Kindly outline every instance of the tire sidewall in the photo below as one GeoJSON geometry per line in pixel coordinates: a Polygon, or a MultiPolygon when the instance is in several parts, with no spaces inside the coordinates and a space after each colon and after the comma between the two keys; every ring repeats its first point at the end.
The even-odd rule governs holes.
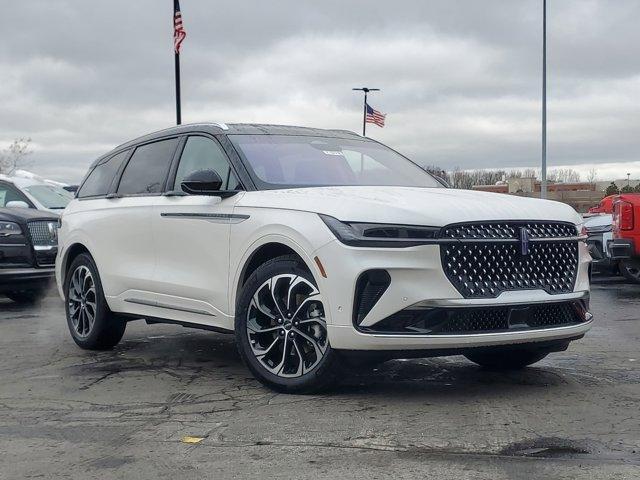
{"type": "Polygon", "coordinates": [[[107,320],[108,310],[104,296],[100,277],[94,261],[88,254],[80,254],[74,260],[69,268],[65,278],[64,288],[65,302],[65,311],[69,330],[72,337],[77,344],[83,347],[92,347],[98,342],[100,334],[104,324],[107,320]],[[96,291],[96,309],[94,323],[90,334],[86,337],[80,337],[73,326],[69,310],[69,290],[73,274],[79,266],[84,266],[88,268],[93,278],[96,291]]]}
{"type": "MultiPolygon", "coordinates": [[[[279,391],[294,392],[302,392],[316,390],[331,382],[335,370],[334,362],[337,355],[329,344],[321,361],[309,372],[300,377],[290,378],[280,377],[265,369],[261,364],[252,351],[246,331],[247,314],[251,300],[257,289],[267,280],[276,275],[291,273],[302,277],[309,281],[318,289],[317,283],[312,275],[307,269],[302,267],[299,261],[285,257],[280,257],[264,264],[253,273],[242,288],[237,304],[235,320],[235,331],[237,347],[244,362],[258,380],[264,384],[279,391]]],[[[326,308],[326,304],[322,305],[326,308]]]]}

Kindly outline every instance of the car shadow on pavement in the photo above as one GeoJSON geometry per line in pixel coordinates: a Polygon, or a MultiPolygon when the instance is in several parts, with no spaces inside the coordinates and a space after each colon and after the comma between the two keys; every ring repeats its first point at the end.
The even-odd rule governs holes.
{"type": "MultiPolygon", "coordinates": [[[[111,351],[103,352],[78,352],[80,356],[88,356],[87,360],[76,364],[70,373],[79,376],[85,375],[88,381],[83,389],[92,385],[92,379],[115,375],[155,375],[159,373],[170,375],[174,381],[190,385],[196,377],[198,382],[208,384],[214,389],[233,387],[243,388],[248,387],[269,390],[252,377],[237,353],[233,336],[188,330],[181,332],[170,327],[163,327],[162,331],[154,332],[149,335],[126,335],[121,344],[111,351]]],[[[534,366],[518,371],[499,372],[483,369],[461,357],[451,357],[387,361],[372,368],[346,372],[337,384],[323,394],[332,396],[397,395],[412,397],[459,396],[472,391],[475,396],[505,394],[513,394],[515,390],[529,391],[531,387],[554,387],[571,383],[564,372],[545,366],[534,366]]]]}

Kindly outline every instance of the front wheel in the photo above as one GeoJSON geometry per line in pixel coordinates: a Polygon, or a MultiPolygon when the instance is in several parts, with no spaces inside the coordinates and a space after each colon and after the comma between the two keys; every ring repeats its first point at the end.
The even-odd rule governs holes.
{"type": "Polygon", "coordinates": [[[329,345],[323,299],[311,274],[296,256],[283,256],[272,260],[259,267],[250,277],[242,289],[237,305],[235,328],[238,350],[244,362],[258,380],[270,388],[287,393],[308,393],[319,390],[331,384],[338,374],[337,354],[329,345]]]}
{"type": "Polygon", "coordinates": [[[75,343],[83,349],[94,350],[107,350],[118,344],[124,334],[126,327],[126,322],[113,314],[107,306],[97,268],[91,256],[87,254],[80,254],[72,263],[66,275],[64,287],[66,316],[69,330],[75,343]]]}
{"type": "Polygon", "coordinates": [[[516,370],[524,368],[537,362],[546,357],[548,353],[541,352],[533,350],[507,350],[505,351],[489,351],[475,352],[464,354],[467,359],[477,364],[486,368],[498,370],[516,370]]]}
{"type": "Polygon", "coordinates": [[[631,282],[640,284],[640,259],[635,258],[629,259],[621,260],[619,264],[620,271],[625,278],[631,282]]]}

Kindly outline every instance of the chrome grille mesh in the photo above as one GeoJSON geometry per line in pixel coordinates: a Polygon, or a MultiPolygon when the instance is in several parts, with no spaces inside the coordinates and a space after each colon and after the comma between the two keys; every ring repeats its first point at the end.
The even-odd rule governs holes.
{"type": "Polygon", "coordinates": [[[519,229],[523,227],[527,228],[530,238],[548,238],[573,237],[577,235],[576,227],[572,224],[552,222],[520,222],[516,223],[504,222],[497,222],[493,223],[478,223],[453,225],[443,228],[441,238],[456,239],[519,239],[519,229]]]}
{"type": "Polygon", "coordinates": [[[444,272],[455,287],[466,298],[494,298],[506,291],[532,289],[541,289],[550,294],[570,293],[573,289],[578,265],[578,240],[567,241],[555,240],[569,237],[575,238],[577,234],[575,226],[569,224],[545,222],[501,222],[502,223],[467,224],[450,226],[443,229],[442,238],[462,240],[441,245],[441,256],[444,272]],[[529,238],[533,240],[527,247],[527,253],[523,255],[520,240],[522,228],[526,228],[529,238]]]}
{"type": "Polygon", "coordinates": [[[57,246],[57,225],[51,221],[33,221],[28,223],[29,231],[32,242],[34,246],[57,246]],[[53,228],[49,227],[53,224],[53,228]]]}

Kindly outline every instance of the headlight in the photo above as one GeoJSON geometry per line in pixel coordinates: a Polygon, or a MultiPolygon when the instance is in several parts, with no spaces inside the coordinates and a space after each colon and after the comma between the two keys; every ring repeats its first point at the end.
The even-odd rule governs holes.
{"type": "Polygon", "coordinates": [[[343,222],[331,216],[319,215],[338,240],[347,245],[365,247],[399,248],[427,244],[438,236],[440,227],[431,227],[407,225],[349,222],[343,222]]]}
{"type": "Polygon", "coordinates": [[[13,235],[19,235],[23,232],[20,227],[17,223],[9,222],[4,222],[0,221],[0,237],[5,237],[13,235]]]}

